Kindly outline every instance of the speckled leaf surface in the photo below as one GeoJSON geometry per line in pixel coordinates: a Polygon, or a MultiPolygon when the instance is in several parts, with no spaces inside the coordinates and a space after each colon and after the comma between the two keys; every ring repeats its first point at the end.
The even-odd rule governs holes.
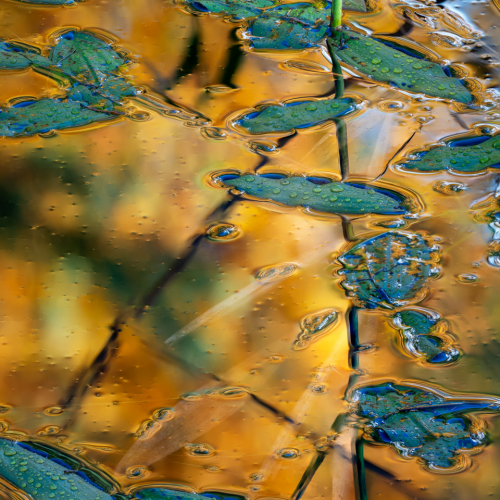
{"type": "Polygon", "coordinates": [[[12,484],[19,488],[35,500],[113,500],[112,497],[87,480],[84,479],[77,474],[71,474],[71,469],[44,456],[29,450],[12,441],[0,439],[0,475],[12,484]]]}
{"type": "Polygon", "coordinates": [[[394,316],[395,322],[401,330],[403,343],[407,351],[424,358],[426,362],[437,364],[450,363],[456,361],[460,355],[459,351],[451,346],[440,337],[437,327],[438,320],[429,315],[422,312],[410,310],[404,310],[399,312],[394,316]]]}
{"type": "Polygon", "coordinates": [[[258,16],[262,11],[262,9],[274,6],[276,2],[269,0],[250,0],[246,1],[240,0],[189,0],[185,2],[187,6],[196,11],[217,14],[232,17],[235,19],[246,19],[258,16]]]}
{"type": "Polygon", "coordinates": [[[364,36],[356,32],[342,29],[334,31],[329,39],[330,45],[341,62],[350,66],[360,73],[373,80],[389,84],[400,89],[435,97],[454,100],[464,103],[472,102],[472,96],[460,80],[447,75],[441,66],[425,59],[420,59],[396,49],[374,38],[364,36]]]}
{"type": "Polygon", "coordinates": [[[469,419],[462,415],[468,411],[498,411],[498,406],[486,401],[449,401],[445,397],[412,387],[397,385],[389,382],[375,386],[368,386],[357,389],[351,394],[351,401],[355,404],[354,410],[358,415],[368,419],[364,429],[375,441],[394,445],[403,456],[418,458],[429,467],[446,469],[454,467],[461,451],[477,447],[485,443],[485,434],[474,427],[469,419]]]}
{"type": "Polygon", "coordinates": [[[9,137],[16,137],[33,135],[37,133],[41,133],[86,125],[97,122],[116,118],[115,114],[110,114],[89,109],[83,103],[56,99],[43,99],[36,101],[30,101],[11,107],[0,108],[0,136],[9,137]]]}
{"type": "Polygon", "coordinates": [[[308,128],[322,123],[335,117],[345,115],[351,111],[355,110],[354,100],[347,98],[340,99],[329,99],[289,103],[281,105],[273,105],[260,107],[256,111],[246,114],[236,122],[241,127],[252,134],[263,134],[267,133],[292,131],[296,129],[308,128]]]}
{"type": "Polygon", "coordinates": [[[367,308],[375,308],[379,307],[390,308],[403,305],[417,296],[433,272],[431,249],[423,238],[419,234],[388,232],[374,237],[358,244],[345,253],[338,259],[345,267],[340,272],[345,278],[342,285],[359,306],[367,308]]]}
{"type": "Polygon", "coordinates": [[[155,487],[153,488],[146,488],[134,491],[134,498],[141,500],[207,500],[200,495],[164,488],[155,487]]]}
{"type": "Polygon", "coordinates": [[[403,204],[405,199],[396,193],[367,186],[336,182],[319,185],[312,182],[301,176],[282,178],[270,178],[264,175],[250,175],[246,174],[232,179],[223,179],[222,181],[225,185],[233,187],[250,196],[279,203],[288,206],[298,206],[307,207],[319,212],[323,212],[339,214],[401,214],[407,211],[403,204]]]}
{"type": "Polygon", "coordinates": [[[105,41],[89,33],[77,31],[72,31],[66,33],[60,37],[57,44],[52,50],[50,55],[50,59],[54,65],[58,67],[62,72],[80,82],[95,85],[101,84],[106,78],[114,73],[119,67],[127,62],[105,41]]]}
{"type": "Polygon", "coordinates": [[[48,66],[52,63],[36,51],[23,47],[4,42],[0,42],[0,69],[23,69],[35,64],[41,66],[48,66]]]}
{"type": "Polygon", "coordinates": [[[449,144],[430,149],[424,153],[417,154],[418,158],[405,160],[401,165],[405,170],[415,170],[427,172],[446,170],[467,173],[472,173],[479,172],[491,167],[500,168],[500,137],[493,137],[480,144],[465,146],[453,146],[449,144]]]}

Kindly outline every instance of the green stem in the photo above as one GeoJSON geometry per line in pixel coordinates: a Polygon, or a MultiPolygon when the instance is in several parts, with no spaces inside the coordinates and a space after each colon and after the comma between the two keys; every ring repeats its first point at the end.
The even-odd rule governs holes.
{"type": "Polygon", "coordinates": [[[337,28],[341,26],[342,14],[342,0],[332,0],[332,5],[331,24],[331,28],[332,30],[337,28]]]}

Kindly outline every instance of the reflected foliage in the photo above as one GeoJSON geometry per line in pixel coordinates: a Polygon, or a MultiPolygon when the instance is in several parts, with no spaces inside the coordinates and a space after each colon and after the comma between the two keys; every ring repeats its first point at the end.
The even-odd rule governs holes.
{"type": "Polygon", "coordinates": [[[345,268],[338,272],[346,278],[341,284],[359,306],[367,308],[394,308],[405,304],[417,298],[428,280],[436,271],[433,266],[433,250],[419,234],[389,232],[374,237],[358,244],[338,258],[345,268]]]}
{"type": "Polygon", "coordinates": [[[447,75],[440,65],[422,58],[417,54],[413,55],[408,49],[399,48],[392,43],[365,36],[350,30],[341,29],[334,31],[328,41],[331,49],[341,62],[349,65],[362,74],[373,80],[386,83],[402,90],[425,94],[429,96],[454,100],[464,103],[470,103],[473,97],[459,79],[447,75]]]}
{"type": "Polygon", "coordinates": [[[354,411],[360,416],[366,419],[364,426],[365,431],[375,442],[391,444],[405,457],[417,458],[430,468],[448,469],[463,466],[460,462],[463,450],[469,450],[484,445],[486,440],[484,431],[463,414],[472,411],[498,411],[498,405],[486,400],[450,400],[448,395],[434,393],[428,390],[422,390],[414,387],[385,383],[385,384],[366,386],[354,390],[350,398],[354,405],[354,411]]]}
{"type": "Polygon", "coordinates": [[[334,182],[328,179],[305,178],[301,176],[286,177],[277,175],[247,175],[238,176],[223,176],[219,178],[225,185],[233,187],[246,194],[260,199],[267,200],[294,207],[298,206],[305,207],[321,212],[340,214],[355,214],[360,215],[372,213],[381,214],[402,214],[407,213],[404,197],[395,192],[378,188],[373,188],[368,185],[334,182]],[[316,181],[320,181],[319,185],[316,181]]]}
{"type": "Polygon", "coordinates": [[[254,112],[249,113],[237,120],[236,124],[253,134],[262,134],[276,132],[291,132],[297,129],[308,128],[322,123],[335,117],[345,115],[355,110],[354,100],[349,98],[341,99],[329,99],[309,101],[295,102],[279,105],[261,106],[254,112]]]}

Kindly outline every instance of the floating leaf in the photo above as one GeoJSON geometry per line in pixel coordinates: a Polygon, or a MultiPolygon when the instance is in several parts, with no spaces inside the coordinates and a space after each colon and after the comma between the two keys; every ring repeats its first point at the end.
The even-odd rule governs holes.
{"type": "Polygon", "coordinates": [[[407,351],[414,355],[424,357],[427,362],[435,364],[447,364],[456,361],[460,355],[459,351],[451,346],[447,339],[442,337],[440,327],[443,323],[438,317],[434,317],[430,314],[411,310],[404,310],[394,314],[394,320],[395,324],[401,331],[404,345],[407,351]]]}
{"type": "Polygon", "coordinates": [[[389,308],[405,305],[408,301],[416,299],[427,281],[435,271],[432,265],[433,259],[432,254],[433,250],[420,235],[411,233],[389,232],[374,237],[357,244],[338,259],[346,268],[338,272],[346,277],[342,285],[361,307],[370,308],[384,307],[389,308]]]}
{"type": "Polygon", "coordinates": [[[244,1],[240,0],[187,0],[186,5],[192,9],[199,12],[204,12],[216,14],[220,14],[238,19],[246,19],[258,16],[264,8],[272,7],[277,2],[270,0],[248,0],[244,1]]]}
{"type": "Polygon", "coordinates": [[[401,89],[436,97],[455,100],[464,103],[472,102],[472,96],[459,79],[447,75],[440,65],[425,59],[418,58],[406,49],[399,50],[392,43],[365,36],[350,30],[341,29],[334,31],[328,41],[332,49],[341,61],[373,80],[386,83],[401,89]]]}
{"type": "Polygon", "coordinates": [[[252,134],[262,134],[274,132],[286,132],[309,127],[320,124],[335,117],[345,115],[356,109],[354,100],[349,98],[343,98],[341,99],[326,99],[309,101],[295,102],[277,105],[268,105],[260,107],[255,111],[245,115],[236,121],[236,124],[245,129],[252,134]]]}
{"type": "Polygon", "coordinates": [[[116,52],[110,44],[90,33],[79,31],[69,31],[60,36],[57,44],[52,50],[50,54],[50,59],[54,65],[58,67],[62,72],[80,82],[97,86],[103,82],[107,77],[111,75],[121,66],[127,62],[123,57],[116,52]]]}
{"type": "Polygon", "coordinates": [[[254,48],[259,50],[276,49],[286,50],[293,49],[298,50],[319,45],[324,38],[330,33],[329,22],[331,11],[329,5],[322,8],[316,8],[313,4],[299,3],[297,4],[288,4],[267,10],[260,15],[252,24],[249,31],[252,38],[252,44],[254,48]]]}
{"type": "Polygon", "coordinates": [[[405,198],[396,192],[360,184],[334,182],[329,179],[321,178],[308,178],[300,176],[287,177],[276,174],[253,175],[248,174],[240,176],[232,175],[218,177],[223,184],[233,187],[250,196],[279,203],[288,206],[302,206],[321,212],[340,214],[403,214],[408,212],[405,198]]]}
{"type": "Polygon", "coordinates": [[[444,146],[439,146],[426,151],[416,152],[415,155],[419,158],[406,160],[400,166],[407,170],[430,171],[436,171],[447,170],[466,173],[473,173],[483,171],[489,168],[500,168],[500,137],[475,137],[454,141],[450,141],[444,146]]]}
{"type": "Polygon", "coordinates": [[[16,487],[36,500],[45,500],[53,498],[60,498],[84,500],[112,500],[114,499],[82,472],[74,473],[72,469],[59,459],[55,461],[50,459],[48,453],[33,448],[24,444],[0,438],[0,475],[16,487]]]}
{"type": "Polygon", "coordinates": [[[35,64],[41,66],[47,66],[51,65],[51,62],[37,51],[20,44],[15,44],[4,42],[0,42],[0,69],[23,69],[35,64]]]}
{"type": "Polygon", "coordinates": [[[368,420],[364,427],[366,432],[376,441],[393,445],[403,456],[418,458],[429,467],[447,469],[457,466],[463,450],[472,449],[485,444],[485,433],[479,429],[463,414],[472,411],[499,411],[498,403],[488,400],[473,399],[469,400],[450,400],[450,395],[389,383],[355,389],[350,395],[350,399],[355,405],[354,411],[360,416],[368,420]]]}
{"type": "Polygon", "coordinates": [[[11,137],[27,136],[50,131],[82,126],[101,121],[115,119],[118,113],[104,110],[102,112],[90,109],[84,103],[57,99],[42,99],[37,101],[25,101],[10,107],[0,108],[0,136],[11,137]]]}

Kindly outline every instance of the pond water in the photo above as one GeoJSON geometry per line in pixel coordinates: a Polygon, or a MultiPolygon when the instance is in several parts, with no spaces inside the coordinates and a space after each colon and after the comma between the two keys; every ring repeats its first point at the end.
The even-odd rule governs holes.
{"type": "Polygon", "coordinates": [[[500,113],[498,33],[500,1],[344,0],[343,28],[330,31],[330,3],[278,3],[271,0],[213,0],[174,2],[162,0],[0,0],[0,341],[0,497],[12,499],[140,499],[179,498],[375,500],[500,498],[500,362],[498,295],[500,276],[500,113]]]}

